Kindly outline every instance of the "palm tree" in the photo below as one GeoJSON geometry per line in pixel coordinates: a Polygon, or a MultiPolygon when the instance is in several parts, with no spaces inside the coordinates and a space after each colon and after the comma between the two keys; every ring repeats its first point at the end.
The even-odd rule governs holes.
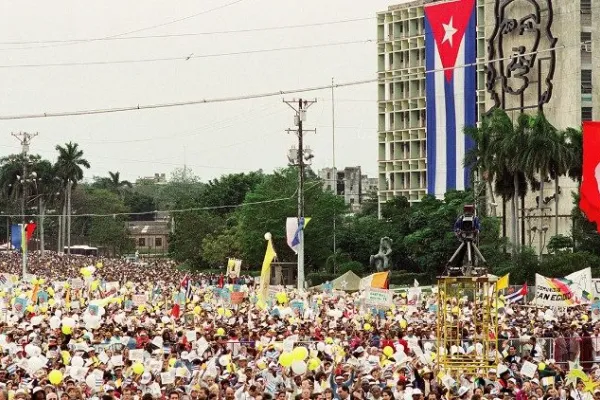
{"type": "MultiPolygon", "coordinates": [[[[541,225],[544,212],[544,185],[549,175],[551,166],[555,159],[558,149],[557,131],[555,127],[551,125],[542,112],[530,119],[529,133],[527,136],[527,145],[522,149],[521,156],[523,169],[530,179],[535,179],[535,175],[539,173],[540,179],[540,192],[539,196],[538,207],[540,214],[540,223],[541,225]]],[[[543,246],[542,235],[539,235],[539,250],[541,255],[543,246]]]]}
{"type": "Polygon", "coordinates": [[[567,174],[568,176],[580,185],[582,181],[583,159],[583,137],[581,129],[568,128],[565,132],[565,140],[569,153],[569,166],[567,174]]]}
{"type": "Polygon", "coordinates": [[[555,152],[551,161],[549,173],[555,184],[555,192],[554,196],[555,204],[555,235],[559,234],[558,228],[559,208],[559,182],[560,176],[564,176],[568,174],[570,166],[571,166],[573,157],[571,149],[567,141],[567,131],[557,131],[555,138],[556,142],[555,147],[555,152]]]}
{"type": "Polygon", "coordinates": [[[524,140],[522,127],[526,121],[526,117],[520,117],[516,126],[513,123],[509,116],[502,110],[496,110],[492,115],[491,128],[494,138],[491,144],[491,150],[495,155],[496,164],[498,169],[501,173],[503,184],[503,193],[505,193],[505,198],[511,200],[511,227],[512,235],[511,240],[516,249],[520,243],[519,237],[518,218],[518,198],[526,193],[527,187],[525,180],[523,178],[521,164],[519,156],[524,140]]]}
{"type": "Polygon", "coordinates": [[[114,172],[108,171],[109,177],[96,178],[95,186],[105,189],[117,194],[122,194],[123,189],[128,188],[132,188],[132,183],[129,181],[120,179],[120,172],[114,172]]]}
{"type": "Polygon", "coordinates": [[[492,146],[494,138],[494,133],[491,128],[491,117],[484,117],[480,126],[475,126],[465,127],[464,133],[474,141],[476,146],[466,152],[463,165],[469,168],[473,171],[478,173],[485,182],[487,192],[491,202],[490,206],[491,214],[495,218],[497,214],[493,188],[492,190],[492,183],[497,175],[495,159],[495,154],[492,150],[492,146]]]}
{"type": "Polygon", "coordinates": [[[66,200],[63,204],[63,216],[66,210],[66,221],[68,254],[70,254],[71,207],[71,197],[72,187],[77,185],[77,183],[83,179],[83,171],[82,167],[89,169],[91,164],[83,157],[83,152],[76,143],[69,142],[63,146],[57,145],[55,150],[59,153],[55,167],[57,175],[61,178],[63,185],[63,189],[66,194],[66,200]]]}

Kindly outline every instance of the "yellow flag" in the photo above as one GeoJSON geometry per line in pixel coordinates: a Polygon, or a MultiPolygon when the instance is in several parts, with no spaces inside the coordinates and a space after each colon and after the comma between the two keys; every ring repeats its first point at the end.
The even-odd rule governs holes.
{"type": "Polygon", "coordinates": [[[509,276],[510,274],[509,273],[499,278],[496,284],[496,290],[499,291],[508,288],[509,284],[509,276]]]}
{"type": "Polygon", "coordinates": [[[268,294],[269,285],[270,281],[271,268],[271,264],[275,257],[277,256],[273,246],[270,234],[264,236],[267,238],[267,246],[261,272],[261,276],[258,297],[258,303],[261,307],[265,305],[268,294]]]}

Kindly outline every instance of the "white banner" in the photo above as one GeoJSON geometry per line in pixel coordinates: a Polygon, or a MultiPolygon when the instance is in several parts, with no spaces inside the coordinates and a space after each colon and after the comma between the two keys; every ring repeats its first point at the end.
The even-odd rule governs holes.
{"type": "Polygon", "coordinates": [[[369,288],[365,292],[365,305],[381,309],[388,308],[392,305],[393,299],[393,294],[390,290],[384,289],[369,288]]]}
{"type": "Polygon", "coordinates": [[[592,286],[591,269],[587,268],[571,274],[563,278],[549,278],[536,273],[536,286],[534,304],[553,308],[573,306],[590,301],[583,296],[583,292],[592,293],[592,286]]]}

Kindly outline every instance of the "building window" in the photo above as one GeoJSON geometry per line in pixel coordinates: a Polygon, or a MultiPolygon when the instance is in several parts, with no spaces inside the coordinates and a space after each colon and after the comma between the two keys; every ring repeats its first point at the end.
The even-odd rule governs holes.
{"type": "Polygon", "coordinates": [[[585,94],[591,94],[592,92],[592,71],[590,70],[582,70],[581,73],[581,79],[582,93],[585,94]]]}
{"type": "Polygon", "coordinates": [[[582,121],[591,121],[592,119],[592,107],[583,107],[582,110],[582,121]]]}
{"type": "Polygon", "coordinates": [[[162,238],[160,237],[156,237],[155,240],[155,247],[162,247],[162,238]]]}
{"type": "Polygon", "coordinates": [[[145,247],[146,245],[146,243],[145,238],[138,238],[138,247],[145,247]]]}
{"type": "Polygon", "coordinates": [[[591,8],[592,0],[581,0],[580,5],[581,3],[581,13],[584,14],[591,14],[591,8]]]}
{"type": "Polygon", "coordinates": [[[581,32],[581,42],[583,43],[587,42],[591,42],[592,38],[592,36],[591,32],[581,32]]]}

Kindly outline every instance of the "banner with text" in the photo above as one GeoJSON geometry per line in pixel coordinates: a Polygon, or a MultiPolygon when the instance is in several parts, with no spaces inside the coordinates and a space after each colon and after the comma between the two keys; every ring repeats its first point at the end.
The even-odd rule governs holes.
{"type": "Polygon", "coordinates": [[[365,305],[370,307],[374,307],[379,309],[388,308],[392,305],[393,299],[393,292],[387,289],[368,288],[370,289],[365,290],[365,305]]]}
{"type": "Polygon", "coordinates": [[[590,301],[591,283],[591,269],[587,268],[569,275],[564,278],[549,278],[536,273],[536,287],[534,304],[543,306],[554,307],[564,307],[575,306],[590,301]]]}

